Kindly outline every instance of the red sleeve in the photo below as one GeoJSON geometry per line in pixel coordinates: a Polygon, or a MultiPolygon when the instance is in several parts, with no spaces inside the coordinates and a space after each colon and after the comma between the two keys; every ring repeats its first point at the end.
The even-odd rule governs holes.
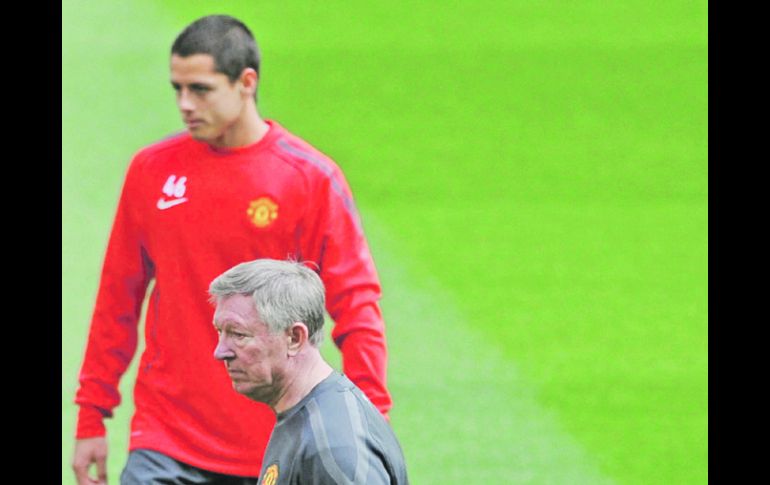
{"type": "Polygon", "coordinates": [[[335,323],[331,334],[334,341],[341,351],[344,374],[360,388],[384,416],[392,406],[391,397],[386,387],[387,352],[383,321],[378,301],[381,295],[380,283],[349,187],[340,170],[336,167],[313,202],[313,207],[321,211],[315,220],[311,248],[315,261],[319,263],[321,276],[326,288],[326,302],[327,310],[335,323]]]}
{"type": "Polygon", "coordinates": [[[136,170],[135,162],[128,171],[112,228],[106,252],[98,291],[79,379],[79,385],[74,402],[80,406],[75,437],[79,439],[105,435],[102,418],[111,416],[113,408],[120,403],[119,380],[127,368],[137,348],[137,326],[147,286],[153,275],[153,266],[142,246],[135,213],[131,206],[132,179],[136,170]]]}

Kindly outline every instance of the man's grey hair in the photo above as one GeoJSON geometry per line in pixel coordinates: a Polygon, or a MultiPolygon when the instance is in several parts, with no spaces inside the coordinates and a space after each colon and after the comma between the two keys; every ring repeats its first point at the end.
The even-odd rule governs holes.
{"type": "Polygon", "coordinates": [[[209,287],[210,300],[215,304],[223,298],[238,294],[252,297],[259,319],[274,333],[285,331],[295,322],[301,322],[307,325],[310,343],[317,347],[323,339],[322,327],[324,322],[325,294],[324,286],[318,274],[301,262],[266,259],[258,259],[236,265],[213,280],[209,287]]]}

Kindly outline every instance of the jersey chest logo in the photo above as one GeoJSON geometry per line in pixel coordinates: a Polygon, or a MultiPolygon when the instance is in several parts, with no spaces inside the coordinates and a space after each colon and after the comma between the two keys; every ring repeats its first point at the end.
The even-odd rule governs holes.
{"type": "Polygon", "coordinates": [[[262,481],[262,485],[276,485],[279,473],[278,466],[277,464],[273,464],[267,468],[263,477],[262,481]]]}
{"type": "Polygon", "coordinates": [[[247,210],[247,215],[252,223],[259,228],[264,228],[272,224],[278,217],[278,212],[279,208],[278,204],[269,197],[264,196],[252,201],[251,201],[247,210]]]}
{"type": "Polygon", "coordinates": [[[159,198],[157,202],[157,208],[160,210],[165,210],[185,202],[188,200],[185,196],[187,176],[182,176],[177,179],[176,175],[171,174],[165,183],[161,192],[170,198],[166,199],[163,197],[159,198]]]}

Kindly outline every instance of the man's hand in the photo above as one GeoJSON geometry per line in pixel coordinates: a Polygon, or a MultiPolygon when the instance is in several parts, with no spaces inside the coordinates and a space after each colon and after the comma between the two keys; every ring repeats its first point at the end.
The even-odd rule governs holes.
{"type": "Polygon", "coordinates": [[[86,439],[76,440],[74,455],[72,462],[72,467],[75,473],[78,485],[106,485],[107,481],[106,463],[107,451],[107,442],[105,437],[96,437],[86,439]],[[96,464],[97,478],[89,477],[89,470],[92,464],[96,464]]]}

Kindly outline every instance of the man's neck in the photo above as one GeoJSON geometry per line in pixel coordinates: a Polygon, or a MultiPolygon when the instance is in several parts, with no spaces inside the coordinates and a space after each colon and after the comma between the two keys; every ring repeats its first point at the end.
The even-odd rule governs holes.
{"type": "Polygon", "coordinates": [[[325,379],[333,372],[333,368],[329,364],[325,362],[316,348],[305,360],[292,370],[294,378],[288,385],[286,391],[281,397],[276,404],[272,406],[275,413],[279,414],[289,409],[301,401],[304,397],[308,395],[316,385],[325,379]]]}
{"type": "Polygon", "coordinates": [[[269,130],[269,126],[260,116],[254,105],[247,107],[243,117],[235,124],[223,133],[221,137],[210,143],[213,148],[235,148],[247,146],[256,143],[264,137],[269,130]]]}

